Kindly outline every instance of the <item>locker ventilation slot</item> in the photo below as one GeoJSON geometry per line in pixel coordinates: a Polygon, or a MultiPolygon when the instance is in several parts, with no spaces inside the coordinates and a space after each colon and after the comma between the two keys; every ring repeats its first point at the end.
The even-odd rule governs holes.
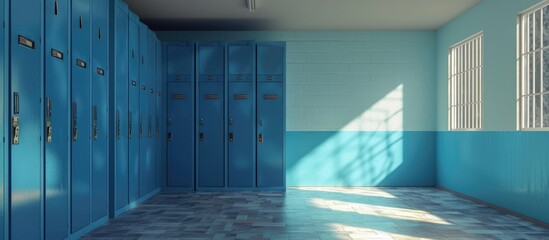
{"type": "Polygon", "coordinates": [[[263,98],[267,100],[274,100],[278,99],[278,95],[276,94],[267,94],[263,95],[263,98]]]}
{"type": "Polygon", "coordinates": [[[209,100],[213,100],[218,99],[218,94],[206,94],[205,96],[204,94],[204,99],[209,100]]]}
{"type": "Polygon", "coordinates": [[[35,47],[35,42],[31,40],[30,39],[20,35],[18,37],[18,43],[23,46],[27,47],[31,49],[34,49],[35,47]]]}
{"type": "Polygon", "coordinates": [[[172,99],[181,100],[183,100],[187,98],[186,94],[173,94],[172,97],[172,99]]]}
{"type": "Polygon", "coordinates": [[[239,100],[244,100],[248,99],[248,94],[235,94],[234,97],[234,99],[239,100]]]}
{"type": "Polygon", "coordinates": [[[64,58],[64,54],[61,52],[57,50],[52,48],[51,51],[51,56],[58,59],[63,60],[64,58]]]}
{"type": "Polygon", "coordinates": [[[87,66],[86,62],[80,59],[77,59],[76,62],[77,66],[81,67],[82,68],[87,68],[87,66]]]}

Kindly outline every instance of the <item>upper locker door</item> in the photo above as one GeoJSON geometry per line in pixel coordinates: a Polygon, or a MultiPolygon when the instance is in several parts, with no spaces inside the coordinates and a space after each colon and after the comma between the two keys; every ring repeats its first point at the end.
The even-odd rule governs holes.
{"type": "Polygon", "coordinates": [[[41,217],[42,179],[43,175],[41,171],[42,159],[42,119],[43,114],[42,95],[42,45],[41,40],[42,14],[42,1],[36,0],[18,0],[11,2],[11,14],[10,43],[10,67],[11,71],[10,114],[11,118],[10,129],[11,154],[9,158],[11,162],[11,196],[9,205],[11,209],[9,223],[11,228],[10,239],[41,239],[41,217]]]}
{"type": "Polygon", "coordinates": [[[229,73],[228,96],[228,185],[231,187],[255,187],[255,115],[255,43],[253,42],[243,42],[241,43],[229,43],[228,48],[228,69],[229,73]]]}
{"type": "Polygon", "coordinates": [[[71,200],[72,232],[75,232],[90,224],[91,188],[90,174],[91,160],[91,112],[91,93],[90,68],[92,68],[90,60],[91,40],[90,22],[91,18],[91,1],[87,0],[72,0],[72,15],[71,20],[72,28],[72,61],[71,65],[72,73],[71,86],[72,90],[71,123],[72,121],[71,137],[72,141],[71,186],[71,200]]]}
{"type": "Polygon", "coordinates": [[[155,95],[156,87],[156,34],[152,31],[148,29],[148,62],[147,66],[148,92],[148,117],[147,136],[149,139],[148,151],[149,151],[148,157],[149,157],[148,161],[149,166],[147,174],[147,192],[151,192],[155,189],[156,177],[156,155],[155,151],[156,145],[155,129],[156,119],[156,93],[155,95]]]}
{"type": "Polygon", "coordinates": [[[129,66],[128,74],[129,78],[128,87],[128,165],[128,202],[133,202],[139,198],[139,158],[140,126],[139,113],[140,91],[140,65],[139,30],[139,20],[137,16],[130,11],[129,16],[128,43],[129,43],[128,62],[129,66]]]}
{"type": "Polygon", "coordinates": [[[139,34],[140,62],[140,97],[139,106],[140,110],[139,114],[140,128],[139,132],[140,140],[139,150],[140,154],[139,161],[139,196],[142,197],[148,193],[148,172],[150,168],[150,157],[149,144],[148,129],[149,123],[148,100],[149,95],[148,90],[149,84],[147,72],[147,64],[149,64],[148,53],[148,29],[146,25],[140,22],[139,34]]]}
{"type": "Polygon", "coordinates": [[[170,43],[166,45],[166,58],[168,86],[167,89],[167,141],[167,187],[173,187],[194,188],[194,85],[194,42],[185,42],[183,43],[170,43]]]}
{"type": "Polygon", "coordinates": [[[128,204],[128,124],[128,58],[129,54],[128,35],[129,22],[128,15],[128,6],[121,1],[116,1],[116,5],[114,18],[114,43],[115,75],[114,87],[115,101],[115,162],[114,205],[114,209],[118,210],[128,204]]]}
{"type": "Polygon", "coordinates": [[[68,0],[45,0],[45,91],[46,95],[45,102],[45,175],[50,177],[45,177],[45,239],[65,239],[68,234],[68,174],[70,135],[70,123],[69,119],[70,111],[69,66],[70,62],[69,51],[69,7],[68,0]]]}
{"type": "Polygon", "coordinates": [[[284,98],[285,70],[285,47],[284,43],[276,42],[264,42],[257,45],[257,73],[258,79],[257,94],[257,138],[258,142],[257,149],[257,185],[260,187],[285,187],[285,182],[284,144],[285,122],[285,102],[284,98]]]}
{"type": "Polygon", "coordinates": [[[198,108],[197,131],[198,163],[197,161],[198,173],[198,187],[224,187],[224,171],[225,167],[224,156],[224,78],[225,44],[216,42],[207,42],[197,44],[198,94],[197,98],[198,108]]]}
{"type": "Polygon", "coordinates": [[[93,64],[92,73],[92,161],[92,222],[100,219],[108,214],[108,154],[107,150],[108,142],[108,110],[109,74],[108,61],[109,39],[109,11],[108,0],[92,0],[92,57],[93,64]]]}

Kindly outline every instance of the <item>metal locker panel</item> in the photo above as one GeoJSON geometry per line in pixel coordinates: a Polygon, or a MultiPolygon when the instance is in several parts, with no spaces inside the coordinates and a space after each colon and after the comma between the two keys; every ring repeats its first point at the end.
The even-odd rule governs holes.
{"type": "MultiPolygon", "coordinates": [[[[7,106],[9,95],[6,91],[6,88],[8,80],[6,68],[6,47],[0,47],[0,92],[1,94],[0,99],[1,103],[0,106],[0,127],[0,139],[5,139],[7,133],[6,129],[8,126],[6,115],[7,106]]],[[[3,140],[0,144],[0,239],[4,239],[6,231],[5,226],[6,212],[5,205],[7,194],[7,188],[4,176],[7,176],[7,172],[5,166],[7,166],[6,161],[10,157],[6,158],[6,144],[10,144],[3,140]]],[[[6,22],[5,13],[5,0],[0,0],[0,20],[6,22]]],[[[5,46],[7,33],[6,35],[5,28],[0,28],[0,46],[5,46]]]]}
{"type": "Polygon", "coordinates": [[[193,139],[194,133],[194,86],[193,82],[168,82],[167,117],[167,140],[167,187],[177,187],[194,188],[194,143],[193,139]]]}
{"type": "Polygon", "coordinates": [[[167,81],[194,81],[194,60],[195,56],[194,51],[194,42],[171,43],[166,46],[167,64],[166,62],[167,77],[167,81]]]}
{"type": "Polygon", "coordinates": [[[10,230],[10,239],[40,239],[42,236],[40,227],[28,227],[32,226],[41,226],[41,204],[43,195],[42,186],[42,132],[43,106],[41,102],[42,96],[42,47],[41,42],[42,10],[42,1],[34,0],[11,1],[10,12],[15,13],[11,15],[10,42],[11,91],[10,95],[10,135],[8,139],[11,146],[10,167],[10,173],[11,195],[9,220],[10,230]]]}
{"type": "Polygon", "coordinates": [[[156,145],[155,129],[154,129],[156,118],[156,103],[155,105],[156,95],[155,93],[156,89],[156,79],[155,75],[156,73],[155,69],[156,65],[156,34],[152,31],[148,29],[148,58],[149,60],[147,64],[148,88],[148,112],[149,110],[148,119],[148,133],[149,143],[148,147],[149,157],[148,161],[147,161],[149,165],[147,173],[147,193],[151,192],[155,189],[156,171],[156,155],[155,151],[156,145]]]}
{"type": "Polygon", "coordinates": [[[121,1],[117,1],[114,17],[114,58],[115,65],[114,69],[115,73],[114,87],[115,101],[114,125],[115,158],[114,171],[115,175],[114,180],[114,207],[115,211],[125,207],[128,203],[128,125],[128,61],[129,51],[128,34],[129,24],[128,11],[128,6],[121,1]]]}
{"type": "Polygon", "coordinates": [[[258,187],[284,187],[285,183],[284,154],[284,107],[284,98],[283,83],[276,82],[270,83],[258,83],[257,90],[257,172],[257,183],[258,187]]]}
{"type": "Polygon", "coordinates": [[[285,61],[285,42],[262,42],[257,44],[257,81],[284,81],[285,61]]]}
{"type": "Polygon", "coordinates": [[[196,138],[198,149],[198,159],[197,163],[198,171],[198,187],[223,187],[224,185],[224,119],[224,87],[223,83],[215,82],[199,82],[197,99],[198,105],[198,117],[196,138]]]}
{"type": "Polygon", "coordinates": [[[157,168],[156,187],[163,187],[166,185],[163,181],[165,178],[164,168],[161,167],[165,158],[164,136],[165,131],[163,127],[163,123],[165,122],[165,115],[163,107],[164,86],[163,85],[164,82],[162,72],[163,72],[162,63],[163,59],[162,54],[162,45],[161,41],[157,39],[156,50],[157,57],[156,60],[156,86],[157,90],[156,99],[156,115],[157,120],[156,122],[157,126],[156,133],[157,140],[156,163],[157,168]]]}
{"type": "Polygon", "coordinates": [[[45,217],[44,221],[45,227],[45,239],[63,239],[67,237],[69,204],[68,199],[68,176],[70,151],[68,147],[70,143],[70,107],[69,68],[70,64],[69,51],[69,5],[68,0],[45,0],[45,7],[45,94],[45,149],[45,217]]]}
{"type": "Polygon", "coordinates": [[[224,81],[224,79],[225,43],[219,42],[202,42],[197,45],[197,55],[198,73],[198,77],[199,81],[224,81]]]}
{"type": "Polygon", "coordinates": [[[252,42],[249,43],[230,43],[228,47],[228,73],[229,81],[255,81],[255,44],[252,42]]]}
{"type": "Polygon", "coordinates": [[[72,91],[71,118],[72,123],[71,128],[72,149],[71,166],[71,200],[72,232],[75,232],[90,224],[91,204],[91,124],[91,82],[90,78],[92,65],[90,61],[91,41],[91,8],[89,0],[72,0],[72,15],[71,20],[72,28],[72,61],[71,65],[72,73],[71,85],[72,91]]]}
{"type": "Polygon", "coordinates": [[[149,64],[148,51],[148,29],[146,25],[140,22],[139,33],[139,44],[141,60],[140,61],[140,102],[140,116],[139,120],[140,124],[140,129],[139,134],[140,138],[139,153],[140,151],[139,166],[139,196],[142,197],[148,193],[148,172],[150,168],[150,156],[148,130],[149,123],[148,100],[148,90],[150,86],[149,84],[147,72],[147,64],[149,64]]]}
{"type": "Polygon", "coordinates": [[[228,185],[231,187],[255,187],[255,120],[256,116],[255,111],[255,89],[254,82],[230,82],[228,89],[228,168],[228,185]]]}
{"type": "Polygon", "coordinates": [[[109,11],[108,0],[92,0],[92,9],[92,73],[92,187],[91,191],[92,201],[92,222],[108,215],[108,154],[108,101],[109,83],[108,62],[109,40],[109,11]]]}
{"type": "Polygon", "coordinates": [[[140,58],[139,35],[139,21],[136,15],[130,12],[129,17],[128,41],[129,45],[128,60],[129,66],[128,77],[129,75],[128,90],[128,155],[128,198],[130,203],[139,199],[139,157],[140,153],[139,149],[140,139],[139,134],[140,98],[140,58]]]}

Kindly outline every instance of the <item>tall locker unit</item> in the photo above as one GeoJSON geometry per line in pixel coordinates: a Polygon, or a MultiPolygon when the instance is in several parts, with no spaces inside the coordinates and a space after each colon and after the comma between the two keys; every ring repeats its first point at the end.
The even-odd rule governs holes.
{"type": "Polygon", "coordinates": [[[139,135],[140,141],[139,150],[140,154],[139,163],[139,196],[142,197],[147,194],[147,184],[148,180],[147,176],[150,165],[149,163],[150,159],[149,151],[148,122],[148,87],[147,64],[149,64],[148,53],[148,29],[146,25],[140,22],[139,33],[140,65],[139,73],[140,79],[140,83],[139,118],[140,126],[139,135]]]}
{"type": "Polygon", "coordinates": [[[43,124],[43,111],[42,66],[43,48],[41,40],[43,18],[42,11],[42,1],[36,0],[12,0],[10,7],[11,16],[10,25],[10,78],[11,87],[10,92],[10,136],[8,140],[11,146],[11,156],[9,157],[11,170],[11,178],[9,182],[11,187],[9,223],[10,227],[10,239],[38,239],[42,238],[41,204],[43,196],[42,184],[43,174],[42,168],[43,148],[42,142],[43,124]]]}
{"type": "Polygon", "coordinates": [[[166,66],[166,77],[167,81],[166,94],[167,107],[166,114],[167,147],[166,160],[166,187],[178,188],[194,189],[195,185],[195,179],[194,175],[195,171],[194,136],[194,129],[195,103],[194,99],[195,79],[194,73],[195,59],[195,46],[194,42],[176,42],[166,44],[165,50],[166,66]]]}
{"type": "Polygon", "coordinates": [[[115,3],[114,24],[114,62],[115,66],[113,70],[115,71],[114,87],[115,115],[115,138],[114,143],[115,159],[114,170],[115,174],[114,181],[114,208],[115,212],[128,204],[128,125],[128,59],[129,53],[128,36],[129,24],[128,11],[128,6],[120,0],[115,3]]]}
{"type": "Polygon", "coordinates": [[[147,189],[146,193],[150,193],[154,190],[156,181],[156,155],[155,151],[156,145],[155,125],[156,119],[156,106],[155,102],[156,80],[155,73],[156,75],[156,34],[152,31],[148,29],[148,36],[147,49],[148,56],[146,60],[148,88],[148,104],[147,126],[148,148],[148,157],[147,178],[147,189]]]}
{"type": "Polygon", "coordinates": [[[91,33],[90,29],[91,25],[91,0],[72,0],[72,7],[71,27],[72,35],[72,61],[71,65],[72,73],[71,79],[72,97],[71,115],[72,128],[71,132],[72,146],[71,177],[71,217],[72,223],[71,227],[73,233],[90,224],[91,214],[91,178],[90,174],[91,170],[91,117],[91,75],[90,68],[92,67],[90,53],[91,55],[91,33]]]}
{"type": "Polygon", "coordinates": [[[129,16],[128,43],[129,45],[128,60],[129,67],[128,74],[129,78],[128,87],[128,169],[128,202],[133,202],[139,199],[139,171],[140,147],[139,149],[141,131],[140,124],[140,116],[139,111],[140,103],[140,61],[139,32],[139,18],[130,11],[129,16]]]}
{"type": "Polygon", "coordinates": [[[157,91],[156,96],[156,132],[155,134],[157,138],[156,149],[156,171],[157,169],[156,178],[156,187],[162,187],[166,185],[163,182],[164,170],[162,167],[162,163],[165,158],[165,140],[164,136],[165,131],[164,127],[165,111],[163,97],[165,93],[164,88],[165,90],[164,84],[162,62],[163,61],[162,54],[162,45],[161,41],[157,39],[156,44],[156,76],[156,87],[157,91]]]}
{"type": "Polygon", "coordinates": [[[108,215],[108,113],[108,84],[109,76],[108,72],[109,30],[109,11],[108,0],[92,0],[92,30],[91,34],[92,44],[92,64],[90,64],[92,76],[91,80],[92,86],[92,165],[91,213],[92,223],[108,215]]]}
{"type": "Polygon", "coordinates": [[[255,69],[255,42],[236,42],[228,44],[228,132],[228,156],[227,160],[228,182],[228,187],[255,187],[255,174],[256,170],[255,165],[256,154],[255,147],[255,120],[256,116],[255,101],[255,84],[256,80],[255,69]]]}
{"type": "Polygon", "coordinates": [[[285,93],[284,89],[285,83],[285,43],[281,42],[262,42],[257,44],[257,151],[257,186],[269,188],[281,188],[285,187],[284,135],[285,131],[285,93]]]}
{"type": "Polygon", "coordinates": [[[197,183],[197,188],[219,188],[225,186],[225,173],[224,145],[225,139],[224,122],[224,87],[225,77],[224,73],[225,51],[225,43],[219,42],[199,42],[197,45],[197,81],[198,87],[197,102],[198,106],[197,113],[197,172],[198,176],[197,183]]]}
{"type": "Polygon", "coordinates": [[[68,178],[70,150],[70,96],[69,73],[70,60],[69,47],[69,0],[45,0],[45,7],[45,123],[45,221],[45,239],[65,239],[68,234],[68,217],[69,208],[68,198],[68,178]]]}
{"type": "MultiPolygon", "coordinates": [[[[6,28],[0,28],[0,94],[1,92],[0,101],[1,101],[0,108],[0,129],[0,138],[5,140],[6,133],[6,129],[8,126],[6,119],[6,103],[10,95],[6,91],[7,81],[6,60],[7,56],[6,52],[6,28]]],[[[6,161],[10,158],[6,158],[6,144],[10,143],[3,140],[0,144],[0,239],[5,239],[6,232],[5,227],[5,217],[7,213],[5,205],[8,196],[6,183],[8,182],[6,178],[8,176],[5,165],[7,167],[6,161]]],[[[5,16],[5,7],[6,5],[4,0],[0,0],[0,21],[7,22],[5,16]]]]}

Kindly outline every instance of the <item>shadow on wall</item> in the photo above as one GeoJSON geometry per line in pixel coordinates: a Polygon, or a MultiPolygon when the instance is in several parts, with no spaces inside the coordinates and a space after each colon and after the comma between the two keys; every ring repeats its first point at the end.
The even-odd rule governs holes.
{"type": "Polygon", "coordinates": [[[343,127],[338,131],[315,131],[287,132],[287,186],[435,186],[435,141],[436,134],[432,132],[403,132],[404,96],[404,85],[400,84],[343,127]]]}

